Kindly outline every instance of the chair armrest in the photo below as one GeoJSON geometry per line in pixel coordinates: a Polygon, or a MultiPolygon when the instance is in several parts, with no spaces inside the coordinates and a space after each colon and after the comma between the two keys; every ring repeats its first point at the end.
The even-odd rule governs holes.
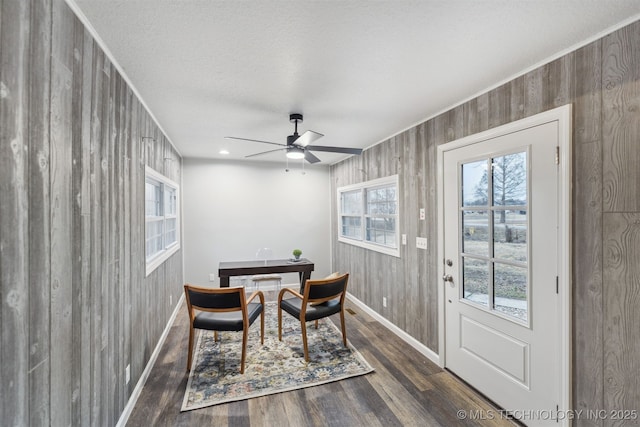
{"type": "Polygon", "coordinates": [[[299,293],[292,289],[284,287],[280,292],[278,298],[278,304],[281,302],[284,296],[287,292],[302,300],[305,298],[299,293]]]}
{"type": "Polygon", "coordinates": [[[248,304],[256,297],[258,297],[259,298],[261,303],[264,307],[265,303],[265,301],[263,292],[258,290],[259,291],[254,291],[247,300],[246,303],[248,304]]]}

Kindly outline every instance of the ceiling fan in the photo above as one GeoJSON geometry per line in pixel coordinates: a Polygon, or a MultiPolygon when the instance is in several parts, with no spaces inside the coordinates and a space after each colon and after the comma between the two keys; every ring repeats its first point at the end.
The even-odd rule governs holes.
{"type": "Polygon", "coordinates": [[[298,123],[303,123],[303,114],[294,113],[289,116],[289,121],[295,124],[294,134],[287,136],[287,143],[285,144],[259,140],[227,136],[226,139],[231,139],[249,141],[269,144],[284,147],[276,149],[249,155],[244,158],[248,158],[286,149],[286,157],[292,159],[304,159],[313,164],[321,161],[310,151],[319,151],[339,153],[360,155],[363,150],[358,148],[334,147],[327,146],[309,145],[325,135],[309,130],[305,131],[302,135],[299,135],[297,129],[298,123]]]}

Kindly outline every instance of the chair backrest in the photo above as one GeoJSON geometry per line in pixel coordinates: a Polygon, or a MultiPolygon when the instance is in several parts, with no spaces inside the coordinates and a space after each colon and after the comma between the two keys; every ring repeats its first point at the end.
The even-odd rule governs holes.
{"type": "Polygon", "coordinates": [[[190,314],[193,308],[204,311],[242,311],[245,304],[245,292],[243,287],[229,288],[206,288],[185,284],[184,286],[186,299],[190,314]]]}
{"type": "Polygon", "coordinates": [[[342,302],[345,295],[348,282],[349,274],[347,273],[340,275],[333,275],[325,279],[313,280],[310,279],[306,281],[304,292],[304,299],[308,302],[319,302],[331,300],[340,297],[342,302]]]}

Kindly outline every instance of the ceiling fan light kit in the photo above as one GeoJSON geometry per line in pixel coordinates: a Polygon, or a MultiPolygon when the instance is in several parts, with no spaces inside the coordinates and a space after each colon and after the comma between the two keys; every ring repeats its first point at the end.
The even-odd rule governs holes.
{"type": "Polygon", "coordinates": [[[303,115],[298,113],[292,113],[289,117],[290,122],[294,123],[295,127],[292,135],[287,136],[287,144],[284,144],[266,141],[235,137],[224,137],[230,139],[249,141],[281,146],[282,148],[249,155],[244,158],[248,158],[286,149],[286,157],[290,159],[303,159],[312,164],[322,161],[310,151],[319,151],[359,155],[362,153],[362,149],[357,148],[337,147],[322,146],[310,145],[310,143],[324,136],[324,135],[314,131],[308,130],[301,135],[298,134],[297,126],[299,122],[303,122],[303,115]]]}
{"type": "Polygon", "coordinates": [[[305,156],[304,150],[298,147],[293,146],[287,149],[286,157],[290,159],[303,159],[305,156]]]}

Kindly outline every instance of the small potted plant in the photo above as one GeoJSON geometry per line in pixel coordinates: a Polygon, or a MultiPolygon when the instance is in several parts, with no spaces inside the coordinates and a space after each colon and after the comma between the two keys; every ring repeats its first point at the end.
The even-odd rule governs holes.
{"type": "Polygon", "coordinates": [[[300,259],[300,254],[301,256],[302,252],[300,249],[294,249],[292,253],[293,254],[295,259],[298,260],[300,259]]]}

